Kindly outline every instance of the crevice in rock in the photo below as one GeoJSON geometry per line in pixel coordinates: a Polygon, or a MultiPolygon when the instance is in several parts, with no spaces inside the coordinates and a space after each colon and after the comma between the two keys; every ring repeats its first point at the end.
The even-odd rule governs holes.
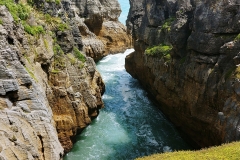
{"type": "Polygon", "coordinates": [[[12,45],[14,45],[14,39],[12,37],[8,36],[7,39],[8,43],[12,45]]]}
{"type": "Polygon", "coordinates": [[[47,74],[47,77],[49,77],[49,70],[50,64],[48,63],[44,64],[41,64],[41,67],[43,71],[47,74]]]}
{"type": "Polygon", "coordinates": [[[37,136],[39,137],[41,144],[42,149],[41,152],[42,150],[43,159],[45,160],[44,149],[43,137],[40,135],[37,136]]]}
{"type": "Polygon", "coordinates": [[[12,102],[13,106],[16,106],[16,102],[17,102],[19,96],[18,95],[18,91],[10,91],[6,93],[6,97],[12,102]]]}

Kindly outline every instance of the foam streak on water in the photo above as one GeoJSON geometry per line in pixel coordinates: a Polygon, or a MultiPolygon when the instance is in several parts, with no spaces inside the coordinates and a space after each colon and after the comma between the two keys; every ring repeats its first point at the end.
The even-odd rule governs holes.
{"type": "Polygon", "coordinates": [[[189,149],[189,146],[181,139],[176,130],[171,123],[167,121],[160,111],[153,104],[147,97],[147,93],[143,90],[137,80],[134,79],[125,71],[124,66],[125,56],[134,50],[130,49],[123,54],[110,55],[101,60],[97,65],[97,67],[103,78],[106,85],[106,91],[103,97],[105,108],[100,111],[100,115],[95,119],[91,125],[84,130],[82,134],[77,137],[78,141],[74,145],[72,151],[65,156],[64,160],[127,160],[146,155],[159,152],[165,152],[184,149],[189,149]]]}

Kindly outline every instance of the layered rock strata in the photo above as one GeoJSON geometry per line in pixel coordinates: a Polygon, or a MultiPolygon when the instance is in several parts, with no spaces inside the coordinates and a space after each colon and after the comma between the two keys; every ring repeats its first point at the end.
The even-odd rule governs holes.
{"type": "Polygon", "coordinates": [[[132,46],[131,37],[126,31],[126,27],[118,21],[118,17],[120,16],[121,10],[120,6],[117,0],[99,0],[85,1],[73,0],[70,7],[74,12],[76,14],[76,18],[79,24],[80,31],[82,36],[83,45],[83,49],[87,55],[91,57],[96,61],[100,59],[109,54],[119,53],[124,51],[132,46]]]}
{"type": "Polygon", "coordinates": [[[132,34],[135,51],[126,58],[126,69],[131,75],[139,80],[142,84],[157,101],[161,110],[167,115],[174,124],[190,136],[196,144],[202,147],[214,145],[218,145],[224,142],[239,140],[240,136],[239,128],[240,124],[239,116],[240,110],[239,98],[240,74],[239,62],[240,46],[240,5],[238,1],[212,0],[201,1],[195,0],[166,0],[162,1],[154,0],[133,0],[129,2],[131,6],[127,22],[128,32],[132,34]],[[158,46],[159,51],[153,50],[158,46]]]}
{"type": "MultiPolygon", "coordinates": [[[[104,34],[122,32],[122,39],[126,34],[125,29],[117,20],[113,13],[109,13],[108,21],[103,20],[102,25],[110,32],[105,32],[102,28],[99,32],[99,37],[94,34],[95,30],[90,31],[90,27],[86,25],[85,18],[81,18],[73,8],[75,5],[70,1],[64,0],[59,4],[42,0],[34,2],[33,0],[31,12],[25,22],[15,22],[8,10],[5,6],[0,6],[0,54],[1,69],[0,76],[0,122],[1,126],[0,133],[0,159],[62,159],[63,155],[71,149],[74,136],[87,126],[98,114],[100,109],[104,107],[101,96],[105,89],[102,79],[96,68],[94,60],[86,55],[94,54],[91,56],[97,60],[109,51],[108,46],[114,45],[117,47],[111,52],[119,51],[128,45],[128,43],[121,43],[112,38],[110,43],[106,38],[104,34]],[[29,34],[25,32],[26,28],[25,23],[29,24],[31,30],[34,26],[43,26],[44,32],[36,34],[28,30],[29,34]],[[101,41],[100,36],[103,36],[101,41]]],[[[119,17],[119,4],[116,8],[119,17]]],[[[107,13],[101,13],[101,16],[106,17],[107,13]]],[[[109,9],[114,6],[108,6],[109,9]]],[[[104,6],[106,2],[102,4],[104,6]]]]}
{"type": "MultiPolygon", "coordinates": [[[[5,6],[0,6],[0,16],[4,25],[0,25],[0,143],[0,160],[6,160],[19,159],[23,160],[30,159],[61,159],[63,156],[63,149],[58,139],[54,121],[52,117],[53,115],[46,96],[44,88],[37,84],[31,77],[26,67],[21,63],[20,58],[21,54],[23,53],[20,48],[26,41],[22,28],[14,24],[12,17],[5,6]]],[[[28,48],[28,45],[24,46],[28,48]]]]}

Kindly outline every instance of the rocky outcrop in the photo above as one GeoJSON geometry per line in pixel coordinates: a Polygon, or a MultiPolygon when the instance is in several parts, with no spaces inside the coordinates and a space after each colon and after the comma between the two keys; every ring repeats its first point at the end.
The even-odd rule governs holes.
{"type": "Polygon", "coordinates": [[[98,0],[84,1],[74,0],[71,4],[71,8],[75,11],[77,21],[78,21],[83,43],[83,49],[87,55],[91,57],[96,61],[111,53],[112,54],[116,53],[123,52],[128,48],[132,46],[131,40],[131,36],[126,32],[126,27],[117,20],[120,15],[121,11],[120,6],[117,0],[98,0]]]}
{"type": "Polygon", "coordinates": [[[131,6],[127,22],[128,32],[132,33],[135,52],[129,55],[126,59],[126,69],[133,77],[137,78],[158,102],[161,109],[170,119],[178,127],[190,136],[197,145],[203,147],[215,145],[240,139],[239,126],[239,111],[240,105],[238,101],[239,97],[239,87],[240,83],[239,68],[240,40],[239,41],[240,25],[240,5],[238,1],[212,0],[201,1],[195,0],[166,0],[162,1],[150,0],[133,0],[129,2],[131,6]],[[154,51],[154,47],[159,46],[158,51],[154,51]],[[166,48],[170,49],[167,53],[166,48]]]}
{"type": "Polygon", "coordinates": [[[0,159],[4,160],[11,159],[61,159],[63,156],[63,149],[58,139],[54,121],[52,117],[53,116],[52,111],[47,100],[44,88],[37,84],[30,75],[27,68],[21,63],[20,58],[22,52],[20,48],[21,45],[26,42],[26,38],[22,29],[22,28],[14,24],[12,17],[5,6],[0,6],[0,15],[3,25],[0,25],[0,69],[1,67],[0,76],[0,127],[0,159]]]}
{"type": "MultiPolygon", "coordinates": [[[[70,4],[67,0],[59,4],[52,2],[46,3],[45,0],[30,4],[48,14],[45,15],[29,6],[31,12],[26,10],[22,12],[29,14],[27,18],[21,19],[17,23],[13,18],[5,6],[0,6],[0,60],[1,64],[0,81],[0,122],[1,126],[0,133],[0,159],[62,159],[63,155],[72,148],[74,136],[82,131],[98,114],[100,109],[104,107],[101,96],[105,89],[102,79],[96,68],[94,60],[86,55],[85,53],[80,51],[84,45],[81,33],[83,31],[79,22],[79,17],[75,17],[73,12],[65,7],[70,4]],[[56,16],[53,11],[58,11],[59,17],[56,16]]],[[[8,2],[13,6],[13,2],[8,2]]],[[[89,42],[90,45],[95,42],[89,42]]],[[[94,37],[95,35],[89,32],[94,37]]]]}

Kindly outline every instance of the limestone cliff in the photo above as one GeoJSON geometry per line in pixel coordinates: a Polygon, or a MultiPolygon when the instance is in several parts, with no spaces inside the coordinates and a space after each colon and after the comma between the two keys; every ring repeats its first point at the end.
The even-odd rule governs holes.
{"type": "Polygon", "coordinates": [[[240,5],[238,0],[207,0],[203,1],[195,0],[133,0],[129,2],[131,6],[127,24],[128,32],[132,34],[135,51],[126,58],[126,69],[132,76],[138,79],[149,92],[159,103],[161,109],[177,126],[191,137],[195,143],[202,147],[238,140],[240,139],[240,134],[239,130],[240,124],[239,116],[240,112],[239,94],[240,78],[239,58],[240,50],[240,5]]]}
{"type": "Polygon", "coordinates": [[[76,13],[76,20],[78,21],[80,30],[82,36],[83,48],[87,55],[91,57],[96,61],[111,53],[112,54],[116,53],[123,52],[132,45],[131,41],[131,37],[126,31],[126,27],[118,21],[118,17],[120,16],[121,10],[120,6],[117,0],[82,0],[84,1],[76,0],[72,0],[70,8],[76,13]]]}
{"type": "Polygon", "coordinates": [[[1,68],[0,79],[0,159],[62,159],[64,153],[68,152],[72,147],[72,139],[97,116],[100,108],[104,107],[101,96],[105,89],[102,79],[96,68],[94,60],[88,56],[92,56],[96,61],[108,53],[120,52],[131,45],[129,36],[126,33],[125,27],[116,20],[120,13],[119,5],[117,1],[74,1],[64,0],[60,1],[56,0],[51,1],[39,0],[18,1],[18,3],[12,0],[2,0],[0,4],[0,64],[1,68]]]}
{"type": "MultiPolygon", "coordinates": [[[[27,42],[27,40],[21,27],[14,24],[12,17],[5,6],[0,6],[0,15],[2,23],[0,26],[0,77],[0,148],[0,160],[21,159],[21,160],[32,159],[61,159],[63,155],[63,149],[58,139],[52,112],[46,97],[45,90],[32,79],[26,67],[22,64],[20,60],[23,53],[20,46],[29,47],[23,44],[27,42]]],[[[43,72],[39,63],[35,65],[43,72]]],[[[40,78],[41,80],[45,78],[40,78]]]]}

